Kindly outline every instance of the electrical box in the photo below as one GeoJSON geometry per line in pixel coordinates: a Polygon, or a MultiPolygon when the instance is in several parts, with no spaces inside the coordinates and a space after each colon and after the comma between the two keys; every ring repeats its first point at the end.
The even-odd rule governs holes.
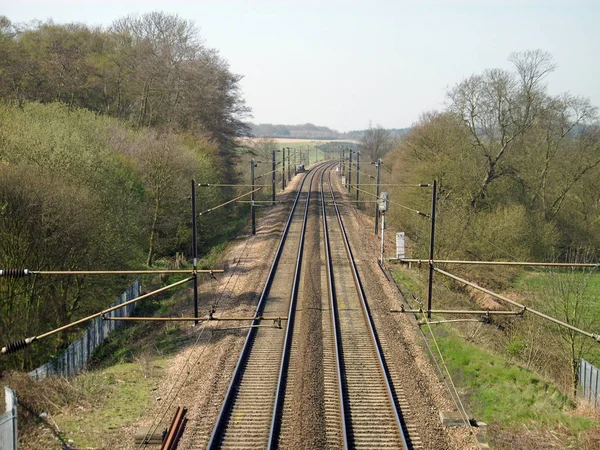
{"type": "Polygon", "coordinates": [[[378,201],[379,211],[382,212],[386,212],[389,208],[389,194],[386,192],[381,192],[378,201]]]}
{"type": "Polygon", "coordinates": [[[346,178],[343,174],[341,178],[342,186],[346,187],[344,186],[346,186],[346,178]]]}
{"type": "Polygon", "coordinates": [[[406,258],[405,239],[405,232],[399,232],[397,233],[396,234],[396,259],[401,259],[406,258]]]}

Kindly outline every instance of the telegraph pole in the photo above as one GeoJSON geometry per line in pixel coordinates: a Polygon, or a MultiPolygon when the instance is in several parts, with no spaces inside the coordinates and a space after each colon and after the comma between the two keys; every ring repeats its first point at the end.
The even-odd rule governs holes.
{"type": "Polygon", "coordinates": [[[255,167],[255,163],[254,159],[250,159],[251,171],[251,184],[252,186],[251,191],[252,189],[251,198],[251,211],[252,231],[252,235],[256,234],[255,211],[255,203],[254,205],[255,195],[254,190],[255,176],[254,172],[255,167]]]}
{"type": "Polygon", "coordinates": [[[285,148],[282,148],[282,186],[282,190],[285,190],[285,152],[285,148]]]}
{"type": "MultiPolygon", "coordinates": [[[[196,211],[196,184],[195,180],[192,180],[192,196],[191,200],[192,204],[192,245],[193,267],[193,286],[194,294],[193,292],[194,308],[194,318],[198,320],[198,288],[197,265],[198,260],[197,243],[197,234],[196,211]]],[[[198,325],[199,321],[195,319],[194,324],[198,325]]]]}
{"type": "Polygon", "coordinates": [[[357,166],[356,171],[356,183],[357,187],[356,192],[356,197],[357,203],[359,200],[360,178],[360,155],[361,155],[360,151],[356,151],[356,162],[357,166]]]}
{"type": "Polygon", "coordinates": [[[351,176],[352,172],[351,167],[352,169],[352,155],[353,151],[350,147],[349,152],[349,156],[348,175],[348,180],[347,184],[348,188],[348,192],[351,192],[351,187],[352,181],[351,176]]]}
{"type": "Polygon", "coordinates": [[[427,319],[431,318],[432,300],[432,288],[434,269],[433,261],[434,257],[435,229],[436,214],[437,192],[437,180],[434,180],[433,185],[431,219],[430,249],[429,254],[429,267],[428,288],[427,311],[427,319]]]}
{"type": "Polygon", "coordinates": [[[273,150],[272,153],[272,201],[275,202],[275,198],[276,180],[276,150],[273,150]]]}
{"type": "MultiPolygon", "coordinates": [[[[378,197],[379,199],[380,191],[380,181],[381,167],[382,163],[381,159],[378,159],[376,164],[377,166],[376,190],[377,199],[378,197]]],[[[375,214],[375,233],[377,236],[378,232],[379,213],[377,204],[376,203],[375,214]]]]}

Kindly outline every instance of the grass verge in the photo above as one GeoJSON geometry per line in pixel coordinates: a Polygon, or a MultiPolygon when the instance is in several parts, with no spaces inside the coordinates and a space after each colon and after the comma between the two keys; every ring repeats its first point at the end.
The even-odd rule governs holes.
{"type": "MultiPolygon", "coordinates": [[[[563,393],[552,383],[533,372],[513,363],[506,357],[492,352],[469,342],[454,328],[449,325],[433,325],[432,329],[453,380],[465,405],[475,418],[490,425],[489,441],[494,448],[533,448],[534,442],[537,448],[600,448],[600,427],[592,411],[582,412],[567,395],[563,393]]],[[[422,288],[417,275],[405,270],[395,270],[394,277],[402,291],[421,292],[422,288]]],[[[431,340],[429,331],[423,327],[426,336],[431,340]]]]}

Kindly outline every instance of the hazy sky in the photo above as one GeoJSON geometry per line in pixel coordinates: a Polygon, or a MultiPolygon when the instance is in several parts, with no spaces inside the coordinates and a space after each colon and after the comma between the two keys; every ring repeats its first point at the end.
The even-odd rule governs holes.
{"type": "Polygon", "coordinates": [[[13,22],[53,19],[57,23],[74,21],[97,25],[108,25],[115,19],[133,13],[162,11],[195,21],[207,46],[218,49],[234,71],[245,76],[241,84],[248,104],[253,110],[253,122],[295,124],[310,122],[335,128],[341,131],[366,128],[370,122],[391,128],[411,126],[422,112],[444,107],[446,90],[465,77],[491,67],[511,68],[507,58],[511,52],[539,48],[550,51],[559,67],[547,80],[550,93],[568,92],[589,97],[596,106],[600,106],[600,1],[493,1],[489,0],[405,1],[311,1],[173,0],[169,1],[85,0],[42,1],[26,0],[0,0],[0,15],[5,15],[13,22]]]}

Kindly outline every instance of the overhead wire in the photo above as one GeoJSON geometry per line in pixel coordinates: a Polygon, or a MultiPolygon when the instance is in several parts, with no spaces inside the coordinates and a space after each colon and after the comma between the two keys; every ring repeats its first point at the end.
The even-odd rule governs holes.
{"type": "MultiPolygon", "coordinates": [[[[470,436],[472,436],[476,443],[477,447],[481,447],[473,431],[468,414],[458,392],[458,390],[451,375],[435,336],[426,314],[423,313],[424,320],[430,333],[441,361],[443,367],[455,395],[451,395],[461,415],[461,418],[463,422],[468,428],[470,436]]],[[[446,383],[446,387],[450,388],[446,383]]]]}
{"type": "MultiPolygon", "coordinates": [[[[419,215],[427,218],[431,218],[432,217],[428,214],[423,212],[406,206],[396,202],[389,200],[388,201],[389,203],[397,206],[415,213],[419,215]]],[[[370,195],[374,197],[377,197],[377,195],[367,191],[357,188],[355,188],[355,189],[368,195],[370,195]]]]}
{"type": "Polygon", "coordinates": [[[220,208],[221,208],[238,200],[241,198],[245,197],[262,189],[262,186],[258,188],[244,194],[236,197],[228,201],[209,209],[203,211],[198,214],[198,217],[202,216],[220,208]]]}
{"type": "MultiPolygon", "coordinates": [[[[465,425],[469,427],[469,434],[474,436],[467,412],[461,399],[456,386],[451,375],[437,341],[427,318],[425,311],[422,312],[425,322],[430,333],[440,359],[440,362],[434,355],[434,353],[425,335],[422,332],[423,339],[429,353],[432,355],[434,363],[440,375],[444,379],[448,379],[450,384],[445,383],[447,389],[450,395],[461,415],[461,419],[465,425]]],[[[407,286],[403,285],[403,286],[413,298],[418,303],[423,307],[423,303],[419,301],[419,299],[407,286]]],[[[475,443],[480,447],[479,443],[475,437],[475,443]]]]}

